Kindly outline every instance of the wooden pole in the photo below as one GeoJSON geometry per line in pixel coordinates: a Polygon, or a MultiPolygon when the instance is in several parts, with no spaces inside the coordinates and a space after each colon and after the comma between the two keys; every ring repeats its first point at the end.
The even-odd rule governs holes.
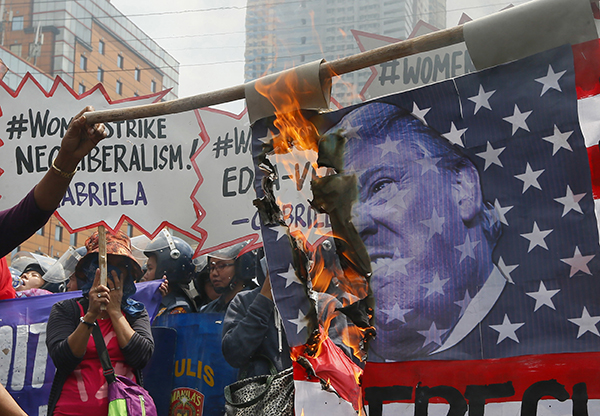
{"type": "MultiPolygon", "coordinates": [[[[320,68],[320,77],[322,81],[334,76],[338,76],[385,62],[459,43],[464,41],[463,30],[463,24],[455,27],[434,32],[415,38],[402,41],[329,62],[324,62],[320,68]]],[[[183,112],[238,100],[245,98],[245,84],[211,92],[169,101],[125,108],[102,110],[85,113],[89,124],[158,116],[183,112]]]]}
{"type": "MultiPolygon", "coordinates": [[[[106,286],[107,284],[107,248],[106,233],[106,229],[102,224],[98,228],[99,246],[99,250],[98,254],[99,258],[100,280],[100,284],[106,286]]],[[[101,310],[106,310],[103,304],[101,310]]]]}

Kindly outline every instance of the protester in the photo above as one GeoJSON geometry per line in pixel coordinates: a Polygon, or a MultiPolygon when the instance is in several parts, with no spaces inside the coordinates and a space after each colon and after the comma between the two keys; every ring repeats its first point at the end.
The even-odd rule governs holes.
{"type": "Polygon", "coordinates": [[[238,379],[267,374],[271,374],[269,365],[273,364],[278,372],[290,367],[292,362],[280,315],[273,301],[269,276],[267,277],[263,285],[252,290],[239,292],[233,299],[229,305],[223,322],[222,351],[227,362],[235,368],[239,368],[238,379]]]}
{"type": "Polygon", "coordinates": [[[190,283],[194,277],[195,267],[192,261],[194,250],[182,239],[172,236],[166,229],[161,231],[157,237],[151,241],[143,252],[149,258],[146,265],[147,270],[142,279],[144,281],[149,281],[157,279],[165,279],[159,289],[163,297],[159,311],[157,315],[196,312],[197,308],[194,299],[194,295],[190,289],[190,283]]]}
{"type": "Polygon", "coordinates": [[[17,297],[29,297],[63,292],[66,290],[64,270],[62,266],[56,259],[43,255],[22,251],[15,254],[11,261],[11,266],[23,271],[19,278],[19,283],[15,288],[17,297]]]}
{"type": "Polygon", "coordinates": [[[204,261],[195,259],[197,272],[193,281],[198,294],[195,299],[197,307],[200,308],[216,299],[221,295],[216,291],[210,279],[210,268],[208,264],[208,259],[206,256],[202,256],[204,261]]]}
{"type": "Polygon", "coordinates": [[[131,253],[130,239],[120,231],[115,234],[107,233],[107,258],[109,277],[106,286],[100,284],[98,257],[99,244],[98,233],[94,233],[86,242],[87,254],[78,262],[76,270],[78,281],[86,282],[80,287],[83,297],[61,301],[53,306],[48,320],[46,346],[57,369],[50,395],[48,409],[48,415],[66,415],[81,414],[83,407],[87,416],[106,416],[108,412],[108,401],[106,383],[94,341],[91,336],[94,326],[100,326],[116,374],[123,375],[141,383],[141,370],[151,358],[154,348],[149,317],[143,304],[130,298],[137,291],[134,282],[141,274],[141,268],[131,253]]]}
{"type": "MultiPolygon", "coordinates": [[[[67,282],[66,287],[66,291],[74,291],[78,290],[79,285],[83,285],[85,282],[79,282],[78,284],[77,277],[75,271],[75,267],[69,267],[65,269],[65,274],[69,276],[67,282]]],[[[71,260],[75,260],[75,266],[81,258],[87,254],[87,250],[85,245],[74,250],[70,254],[71,260]]]]}
{"type": "Polygon", "coordinates": [[[209,255],[209,276],[215,290],[220,296],[216,299],[204,306],[200,311],[204,313],[226,313],[227,307],[236,294],[243,290],[254,288],[257,284],[252,280],[257,278],[258,266],[257,255],[257,251],[250,251],[241,255],[239,254],[248,242],[243,242],[214,252],[209,255]]]}
{"type": "MultiPolygon", "coordinates": [[[[2,236],[0,240],[0,299],[8,299],[16,297],[12,282],[12,278],[5,257],[10,252],[44,225],[58,206],[82,158],[106,136],[104,124],[88,126],[84,112],[94,110],[88,106],[73,118],[62,140],[60,149],[51,167],[40,181],[19,204],[7,210],[0,212],[0,232],[2,236]]],[[[8,416],[21,416],[26,415],[2,385],[0,383],[0,414],[8,416]]]]}

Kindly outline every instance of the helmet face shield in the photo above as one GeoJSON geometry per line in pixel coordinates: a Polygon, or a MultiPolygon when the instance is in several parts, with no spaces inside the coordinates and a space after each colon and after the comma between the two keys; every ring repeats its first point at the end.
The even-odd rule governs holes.
{"type": "Polygon", "coordinates": [[[61,283],[68,279],[75,271],[76,266],[78,262],[83,256],[75,249],[70,247],[48,270],[43,276],[44,280],[50,283],[61,283]]]}
{"type": "Polygon", "coordinates": [[[56,259],[49,257],[45,255],[41,255],[25,251],[19,251],[12,257],[11,262],[11,266],[22,273],[26,267],[32,264],[38,264],[41,268],[45,274],[51,266],[56,262],[56,259]]]}
{"type": "Polygon", "coordinates": [[[212,252],[208,255],[211,259],[226,260],[234,260],[238,258],[244,247],[248,245],[249,241],[244,241],[212,252]]]}
{"type": "Polygon", "coordinates": [[[151,242],[152,240],[145,235],[142,234],[131,238],[131,249],[133,257],[137,260],[139,264],[143,265],[146,261],[147,257],[144,253],[147,247],[151,242]]]}
{"type": "MultiPolygon", "coordinates": [[[[40,275],[44,283],[39,287],[55,293],[60,292],[64,292],[66,287],[64,283],[73,271],[80,257],[74,249],[70,247],[59,260],[43,255],[22,251],[15,254],[11,261],[11,267],[20,274],[30,270],[37,271],[40,275]],[[66,269],[70,266],[70,272],[66,269]]],[[[20,277],[17,282],[17,288],[22,281],[20,277]]]]}

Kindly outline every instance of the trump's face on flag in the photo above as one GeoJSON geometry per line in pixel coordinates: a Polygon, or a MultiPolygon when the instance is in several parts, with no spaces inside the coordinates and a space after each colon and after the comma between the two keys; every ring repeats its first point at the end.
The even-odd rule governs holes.
{"type": "Polygon", "coordinates": [[[483,202],[479,174],[473,163],[445,139],[408,112],[390,104],[373,103],[361,107],[348,114],[332,131],[340,131],[346,137],[345,174],[355,174],[358,180],[359,196],[353,207],[353,221],[370,255],[373,271],[371,283],[376,302],[375,317],[378,335],[371,348],[373,360],[402,360],[426,356],[443,345],[463,316],[466,309],[494,271],[491,254],[499,234],[499,225],[492,212],[483,202]]]}

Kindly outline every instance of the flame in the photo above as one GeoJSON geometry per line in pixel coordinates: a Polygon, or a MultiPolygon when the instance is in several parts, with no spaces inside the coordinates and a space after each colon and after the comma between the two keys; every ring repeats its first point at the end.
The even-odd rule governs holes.
{"type": "MultiPolygon", "coordinates": [[[[297,178],[301,174],[296,167],[302,170],[308,160],[312,169],[312,175],[319,176],[319,168],[316,164],[315,156],[318,152],[319,133],[315,125],[306,118],[300,107],[303,91],[309,91],[293,72],[279,77],[273,81],[258,80],[255,84],[256,90],[270,101],[274,108],[275,119],[273,123],[273,149],[275,154],[284,156],[278,158],[278,165],[283,167],[290,176],[297,178]]],[[[309,235],[305,235],[301,230],[289,227],[290,235],[296,239],[300,248],[309,255],[308,277],[307,286],[314,291],[328,294],[330,299],[319,308],[320,327],[315,339],[304,345],[291,347],[291,357],[296,362],[300,356],[319,357],[323,351],[323,346],[335,317],[340,317],[339,307],[346,307],[368,295],[367,280],[350,268],[342,269],[338,261],[330,261],[330,256],[336,257],[333,246],[326,255],[321,244],[316,244],[314,250],[309,242],[309,235]]],[[[355,356],[362,360],[365,359],[363,330],[349,322],[347,327],[339,333],[342,342],[353,350],[355,356]]],[[[288,220],[292,213],[286,203],[278,195],[277,202],[282,209],[284,220],[288,220]]],[[[362,371],[358,366],[353,375],[353,380],[359,387],[362,371]]],[[[314,227],[310,232],[323,233],[314,227]]]]}
{"type": "Polygon", "coordinates": [[[276,118],[273,124],[278,129],[278,134],[273,137],[273,141],[275,152],[279,154],[288,153],[294,148],[301,151],[308,150],[318,151],[318,132],[314,124],[305,118],[301,111],[300,106],[301,100],[297,99],[297,94],[311,94],[310,86],[305,88],[300,84],[304,81],[299,80],[295,72],[291,72],[288,76],[281,76],[269,84],[265,81],[258,80],[255,85],[257,92],[266,97],[272,103],[275,108],[275,114],[276,118]],[[302,93],[298,91],[307,91],[302,93]]]}
{"type": "MultiPolygon", "coordinates": [[[[359,360],[364,361],[365,357],[365,353],[361,347],[361,343],[364,337],[364,330],[356,326],[352,325],[347,327],[342,333],[342,342],[353,350],[353,353],[359,360]]],[[[358,377],[357,382],[358,384],[358,377]]]]}
{"type": "Polygon", "coordinates": [[[346,32],[341,28],[338,28],[338,31],[345,37],[347,36],[346,32]]]}

